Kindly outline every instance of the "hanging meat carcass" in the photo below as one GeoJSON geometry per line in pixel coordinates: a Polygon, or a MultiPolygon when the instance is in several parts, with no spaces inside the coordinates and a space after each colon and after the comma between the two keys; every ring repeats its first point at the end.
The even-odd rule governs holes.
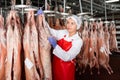
{"type": "Polygon", "coordinates": [[[104,40],[106,47],[107,52],[108,54],[112,54],[110,51],[110,47],[109,49],[110,45],[109,46],[110,35],[108,29],[108,24],[105,24],[104,29],[104,40]]]}
{"type": "MultiPolygon", "coordinates": [[[[97,68],[99,66],[98,63],[97,55],[98,57],[97,49],[97,34],[96,36],[97,33],[95,31],[96,28],[92,27],[94,26],[93,23],[90,23],[90,30],[89,35],[90,33],[89,42],[89,61],[90,71],[92,75],[93,73],[92,72],[92,68],[96,66],[97,68]]],[[[96,26],[95,25],[95,27],[96,27],[96,26]]],[[[98,71],[98,73],[99,73],[99,72],[98,71]]]]}
{"type": "Polygon", "coordinates": [[[43,76],[43,72],[42,67],[40,55],[38,45],[38,34],[37,29],[35,23],[34,15],[34,11],[29,11],[27,15],[27,22],[24,29],[23,41],[23,45],[25,57],[25,59],[24,64],[25,62],[25,68],[26,80],[42,80],[43,76]]]}
{"type": "MultiPolygon", "coordinates": [[[[95,23],[95,20],[92,24],[92,27],[91,25],[92,28],[91,27],[92,32],[90,30],[90,40],[92,40],[93,45],[93,49],[94,53],[92,54],[94,54],[94,58],[92,59],[95,59],[95,67],[94,65],[95,68],[99,69],[98,56],[99,58],[98,53],[98,41],[97,43],[98,39],[98,31],[97,33],[98,27],[98,22],[96,21],[95,23]]],[[[99,70],[98,70],[98,74],[100,74],[99,70]]],[[[91,48],[89,49],[91,50],[91,48]]],[[[91,51],[89,52],[91,53],[91,51]]],[[[91,44],[91,41],[90,42],[91,44]]]]}
{"type": "Polygon", "coordinates": [[[104,35],[103,26],[103,22],[100,22],[98,28],[98,54],[99,58],[98,59],[99,65],[106,69],[110,75],[111,74],[113,73],[113,71],[110,66],[109,63],[109,54],[107,52],[106,46],[104,40],[104,35]]]}
{"type": "Polygon", "coordinates": [[[58,30],[62,29],[62,26],[60,24],[60,19],[56,18],[54,29],[58,30]]]}
{"type": "MultiPolygon", "coordinates": [[[[87,66],[89,62],[89,51],[88,53],[89,49],[89,36],[88,32],[89,32],[88,26],[88,22],[86,20],[84,23],[84,28],[82,32],[82,33],[81,37],[82,35],[83,44],[80,54],[77,56],[78,60],[77,59],[78,63],[80,69],[81,67],[82,73],[84,73],[87,66]]],[[[80,74],[81,74],[81,73],[80,72],[80,74]]]]}
{"type": "Polygon", "coordinates": [[[112,23],[110,25],[110,45],[109,43],[110,47],[110,51],[118,51],[118,48],[116,36],[116,30],[115,25],[116,24],[112,23]]]}
{"type": "Polygon", "coordinates": [[[20,21],[18,16],[16,12],[17,11],[10,11],[9,15],[8,15],[6,24],[7,30],[6,36],[7,40],[7,55],[6,59],[5,72],[5,80],[21,80],[21,57],[20,59],[21,55],[21,30],[20,30],[21,28],[20,21]]]}
{"type": "Polygon", "coordinates": [[[52,76],[51,61],[51,54],[50,53],[51,47],[48,41],[48,38],[50,35],[49,31],[47,26],[49,26],[45,20],[44,15],[38,15],[37,18],[37,24],[39,36],[39,49],[42,63],[44,72],[44,80],[52,80],[52,76]]]}
{"type": "Polygon", "coordinates": [[[0,80],[4,80],[5,78],[5,62],[7,49],[6,48],[6,35],[5,37],[6,32],[4,26],[4,19],[0,14],[0,80]]]}
{"type": "MultiPolygon", "coordinates": [[[[49,25],[53,28],[54,28],[54,18],[51,16],[49,16],[47,19],[49,25]]],[[[51,14],[47,14],[49,15],[51,14]]]]}

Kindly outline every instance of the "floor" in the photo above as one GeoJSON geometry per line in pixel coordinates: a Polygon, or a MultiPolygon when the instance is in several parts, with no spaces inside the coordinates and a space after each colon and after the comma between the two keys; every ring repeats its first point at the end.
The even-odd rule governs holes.
{"type": "MultiPolygon", "coordinates": [[[[85,73],[81,75],[78,74],[78,72],[76,72],[76,80],[120,80],[120,52],[116,53],[112,53],[114,54],[110,56],[110,65],[112,68],[114,72],[112,75],[109,75],[105,69],[101,68],[100,71],[100,75],[97,74],[97,70],[95,68],[93,71],[93,75],[90,75],[90,71],[87,69],[85,73]]],[[[22,79],[23,80],[25,80],[25,76],[24,69],[23,67],[22,77],[21,75],[22,79]]]]}

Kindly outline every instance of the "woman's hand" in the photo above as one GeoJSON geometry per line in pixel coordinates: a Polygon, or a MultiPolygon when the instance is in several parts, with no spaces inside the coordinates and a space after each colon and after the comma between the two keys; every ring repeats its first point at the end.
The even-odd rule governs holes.
{"type": "Polygon", "coordinates": [[[51,36],[52,37],[48,37],[48,40],[49,42],[52,46],[54,49],[56,47],[57,43],[55,38],[51,36]]]}
{"type": "Polygon", "coordinates": [[[43,14],[42,8],[41,10],[40,8],[37,12],[37,15],[43,14]]]}

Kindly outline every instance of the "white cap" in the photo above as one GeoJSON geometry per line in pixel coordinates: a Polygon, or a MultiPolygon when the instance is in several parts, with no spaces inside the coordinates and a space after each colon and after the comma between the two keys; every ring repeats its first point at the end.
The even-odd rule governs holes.
{"type": "Polygon", "coordinates": [[[70,17],[66,18],[66,20],[70,19],[70,18],[74,20],[77,25],[77,30],[80,29],[80,28],[82,21],[80,18],[75,15],[71,15],[73,16],[68,16],[70,17]]]}

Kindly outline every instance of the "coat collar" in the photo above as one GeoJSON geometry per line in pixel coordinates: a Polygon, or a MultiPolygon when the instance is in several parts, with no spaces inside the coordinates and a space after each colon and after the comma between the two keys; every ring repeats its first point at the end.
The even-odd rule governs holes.
{"type": "Polygon", "coordinates": [[[66,37],[67,37],[71,39],[75,39],[79,37],[78,32],[75,33],[77,34],[72,35],[74,36],[69,37],[69,33],[66,29],[66,37]]]}

